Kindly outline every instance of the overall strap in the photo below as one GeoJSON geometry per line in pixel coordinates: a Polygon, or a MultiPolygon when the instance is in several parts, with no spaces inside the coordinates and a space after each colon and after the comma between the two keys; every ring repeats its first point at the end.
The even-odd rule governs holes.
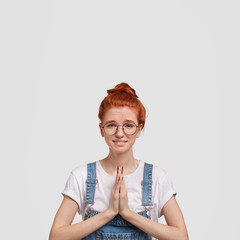
{"type": "Polygon", "coordinates": [[[153,166],[152,164],[144,163],[144,172],[142,186],[143,184],[143,205],[146,206],[151,206],[152,204],[152,170],[153,166]]]}
{"type": "Polygon", "coordinates": [[[97,183],[96,174],[96,162],[92,162],[87,164],[87,176],[86,185],[87,183],[86,192],[86,198],[85,203],[88,204],[93,204],[94,202],[95,188],[97,183]]]}

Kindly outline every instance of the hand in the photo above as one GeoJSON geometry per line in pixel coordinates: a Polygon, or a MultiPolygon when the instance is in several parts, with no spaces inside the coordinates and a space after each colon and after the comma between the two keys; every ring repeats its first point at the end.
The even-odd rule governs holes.
{"type": "Polygon", "coordinates": [[[109,210],[113,216],[116,216],[119,212],[119,207],[120,189],[121,183],[122,171],[121,167],[117,167],[117,173],[114,185],[112,189],[110,200],[109,206],[107,210],[109,210]]]}
{"type": "Polygon", "coordinates": [[[120,182],[120,191],[119,208],[119,213],[122,217],[126,216],[129,212],[130,210],[128,204],[128,198],[126,186],[124,182],[123,175],[123,169],[122,167],[122,172],[120,182]]]}

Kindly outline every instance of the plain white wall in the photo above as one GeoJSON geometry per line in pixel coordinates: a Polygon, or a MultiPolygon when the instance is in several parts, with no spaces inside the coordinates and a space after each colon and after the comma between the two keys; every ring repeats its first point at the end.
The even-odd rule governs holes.
{"type": "Polygon", "coordinates": [[[1,42],[0,47],[1,83],[0,87],[1,121],[0,127],[1,161],[1,235],[6,239],[47,239],[56,212],[62,200],[61,192],[72,168],[90,161],[94,161],[106,156],[108,150],[104,141],[99,134],[97,113],[100,102],[106,94],[106,90],[123,81],[128,82],[136,91],[148,112],[145,132],[137,141],[134,148],[136,158],[156,164],[169,172],[178,193],[177,198],[184,214],[190,238],[196,240],[212,240],[239,239],[239,180],[238,171],[240,134],[239,95],[239,75],[240,51],[239,22],[240,22],[238,1],[59,1],[32,1],[2,1],[0,5],[1,42]]]}

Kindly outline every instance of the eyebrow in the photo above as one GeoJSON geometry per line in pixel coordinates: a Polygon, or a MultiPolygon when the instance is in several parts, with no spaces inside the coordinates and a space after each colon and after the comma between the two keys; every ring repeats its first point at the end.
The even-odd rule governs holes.
{"type": "MultiPolygon", "coordinates": [[[[132,122],[136,124],[133,120],[126,119],[125,121],[124,119],[124,123],[127,122],[132,122]]],[[[105,123],[105,124],[115,122],[116,124],[116,121],[114,120],[110,120],[106,122],[105,123]]]]}

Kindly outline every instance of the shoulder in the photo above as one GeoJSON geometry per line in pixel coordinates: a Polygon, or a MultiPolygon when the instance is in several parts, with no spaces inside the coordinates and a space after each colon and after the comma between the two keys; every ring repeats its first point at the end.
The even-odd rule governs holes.
{"type": "Polygon", "coordinates": [[[84,179],[87,178],[87,168],[88,164],[93,163],[97,163],[95,162],[91,162],[87,163],[80,165],[76,167],[71,171],[71,176],[72,174],[75,178],[79,179],[83,179],[82,178],[84,179]]]}
{"type": "Polygon", "coordinates": [[[86,169],[87,171],[87,164],[83,164],[85,165],[80,165],[74,168],[71,172],[73,174],[77,176],[77,175],[81,175],[86,169]]]}
{"type": "Polygon", "coordinates": [[[163,182],[165,178],[169,177],[169,176],[168,172],[164,169],[160,167],[157,165],[145,162],[143,163],[150,164],[153,166],[152,169],[152,174],[153,182],[163,182]]]}

